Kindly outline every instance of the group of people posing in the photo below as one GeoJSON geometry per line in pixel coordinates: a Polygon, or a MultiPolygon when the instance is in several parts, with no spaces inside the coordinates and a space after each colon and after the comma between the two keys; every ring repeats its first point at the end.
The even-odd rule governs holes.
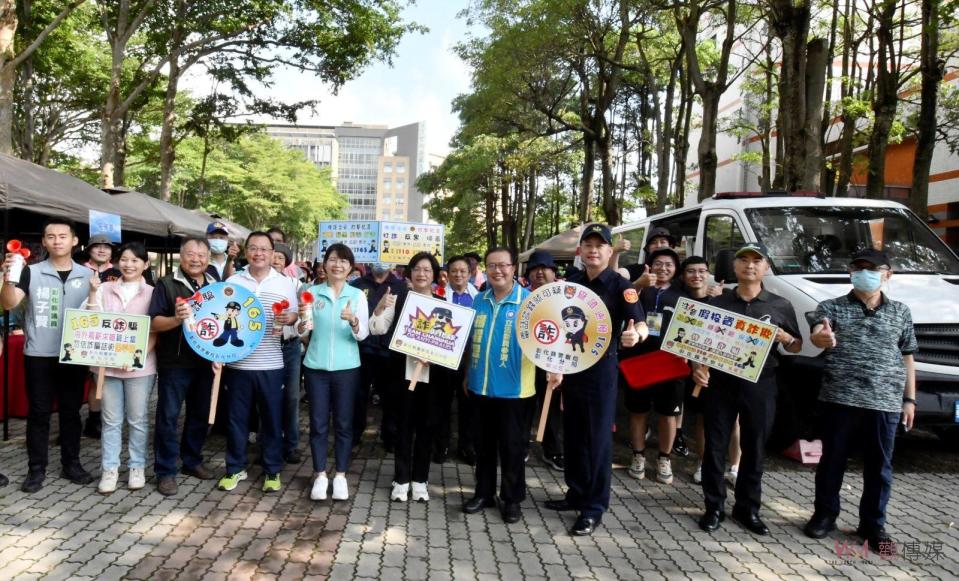
{"type": "MultiPolygon", "coordinates": [[[[658,415],[656,478],[665,485],[674,480],[669,455],[682,446],[682,412],[697,412],[695,450],[702,461],[693,479],[702,484],[705,510],[698,524],[708,533],[724,521],[728,451],[738,425],[739,439],[733,518],[755,534],[769,534],[759,515],[764,453],[774,418],[780,353],[799,353],[804,340],[792,305],[762,286],[770,264],[764,246],[751,242],[734,252],[735,287],[711,283],[710,264],[700,256],[680,257],[667,230],[651,230],[640,264],[618,268],[619,253],[627,248],[601,223],[585,227],[578,246],[583,268],[567,270],[564,280],[586,286],[601,298],[610,315],[615,341],[595,366],[567,376],[543,372],[522,354],[513,326],[528,293],[557,279],[559,269],[547,252],[534,252],[521,279],[515,253],[506,247],[449,259],[443,268],[430,251],[414,255],[399,278],[389,265],[373,265],[360,278],[351,248],[341,244],[328,245],[311,282],[305,282],[279,229],[250,233],[241,251],[222,222],[211,223],[206,236],[182,240],[179,266],[151,284],[149,255],[143,245],[130,241],[114,252],[106,241],[87,245],[91,261],[82,266],[72,258],[79,239],[70,220],[49,219],[41,232],[46,259],[25,268],[17,281],[9,276],[15,255],[6,255],[1,299],[4,310],[22,309],[28,414],[27,426],[28,468],[21,490],[40,491],[46,478],[51,410],[54,398],[59,401],[61,476],[82,485],[95,479],[80,463],[80,415],[88,369],[59,362],[63,310],[77,308],[151,316],[151,342],[141,367],[107,370],[102,399],[102,458],[99,491],[107,495],[119,486],[123,423],[128,424],[128,488],[145,487],[150,403],[154,385],[157,391],[153,456],[157,491],[175,496],[178,473],[207,481],[218,478],[204,462],[213,377],[221,369],[192,351],[182,329],[193,314],[185,299],[220,279],[246,288],[259,298],[267,317],[267,332],[251,355],[223,369],[226,466],[216,485],[227,492],[249,477],[248,445],[255,431],[265,493],[280,490],[283,465],[300,463],[299,416],[302,383],[309,410],[309,445],[314,471],[310,498],[348,500],[350,457],[365,430],[371,389],[383,410],[379,435],[396,468],[389,496],[394,501],[428,501],[430,464],[446,460],[451,440],[450,407],[457,400],[459,456],[475,466],[476,489],[462,507],[468,515],[497,506],[507,523],[519,522],[526,493],[525,470],[535,409],[548,390],[554,390],[543,446],[543,461],[565,474],[566,495],[546,502],[548,509],[577,512],[571,534],[591,535],[609,508],[617,395],[623,383],[618,361],[658,350],[679,297],[685,297],[776,325],[776,348],[755,383],[693,363],[691,376],[625,392],[633,457],[628,474],[644,479],[648,413],[658,415]],[[475,309],[472,337],[457,370],[427,365],[414,390],[406,389],[418,361],[388,349],[389,342],[410,292],[475,309]],[[107,263],[121,275],[104,282],[107,263]],[[694,384],[703,387],[699,398],[690,397],[694,384]],[[333,467],[328,466],[332,430],[333,467]]],[[[915,409],[912,353],[917,349],[908,308],[881,293],[892,267],[884,252],[868,248],[850,257],[851,293],[822,303],[808,318],[810,341],[826,353],[821,401],[828,420],[817,477],[815,510],[804,531],[819,539],[835,528],[842,480],[854,435],[864,436],[865,484],[860,510],[860,533],[877,550],[891,542],[883,525],[892,482],[891,459],[896,427],[901,421],[911,428],[915,409]],[[855,373],[865,352],[880,371],[870,374],[855,373]]]]}

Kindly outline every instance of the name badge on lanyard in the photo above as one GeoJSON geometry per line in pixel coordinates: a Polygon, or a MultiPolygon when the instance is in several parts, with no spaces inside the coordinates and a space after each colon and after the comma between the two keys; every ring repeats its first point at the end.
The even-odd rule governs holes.
{"type": "Polygon", "coordinates": [[[653,336],[657,337],[661,335],[663,319],[663,313],[659,311],[659,304],[661,295],[667,289],[657,289],[656,299],[654,311],[655,312],[647,313],[646,321],[649,336],[653,336]]]}

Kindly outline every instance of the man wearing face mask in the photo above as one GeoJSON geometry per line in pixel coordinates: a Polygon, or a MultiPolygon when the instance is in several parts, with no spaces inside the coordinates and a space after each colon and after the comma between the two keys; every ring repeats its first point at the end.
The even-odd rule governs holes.
{"type": "Polygon", "coordinates": [[[210,247],[210,258],[207,273],[217,281],[224,281],[234,273],[234,261],[239,252],[239,247],[236,243],[229,240],[229,232],[226,224],[220,221],[215,221],[208,224],[206,237],[210,247]]]}
{"type": "Polygon", "coordinates": [[[835,529],[835,522],[840,510],[840,494],[848,455],[856,438],[862,447],[863,465],[863,491],[860,501],[858,534],[869,543],[870,549],[883,555],[895,553],[895,545],[884,529],[886,508],[892,489],[892,457],[897,425],[901,422],[906,430],[912,429],[916,409],[914,356],[917,346],[910,309],[905,304],[889,299],[880,288],[893,275],[887,254],[866,248],[853,255],[849,268],[853,290],[846,295],[822,302],[811,319],[813,344],[825,350],[824,366],[820,400],[824,430],[822,455],[816,471],[815,511],[804,530],[808,537],[820,539],[835,529]]]}

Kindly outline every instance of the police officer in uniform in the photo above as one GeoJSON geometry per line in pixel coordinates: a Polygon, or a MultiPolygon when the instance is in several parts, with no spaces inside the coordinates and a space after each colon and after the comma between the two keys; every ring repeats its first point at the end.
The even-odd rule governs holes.
{"type": "MultiPolygon", "coordinates": [[[[611,344],[601,360],[587,370],[566,376],[549,373],[548,382],[553,389],[562,382],[564,406],[564,424],[565,479],[568,489],[565,498],[547,501],[545,506],[553,510],[578,512],[578,517],[570,532],[577,536],[590,535],[601,522],[602,516],[609,506],[613,441],[612,434],[617,395],[617,348],[611,344]]],[[[585,228],[580,240],[580,254],[584,267],[566,280],[588,287],[601,298],[609,311],[615,339],[620,339],[624,347],[633,347],[648,336],[644,314],[636,291],[625,278],[609,267],[612,250],[610,229],[606,225],[594,224],[585,228]]]]}
{"type": "MultiPolygon", "coordinates": [[[[740,420],[742,454],[735,489],[735,502],[732,517],[755,534],[766,535],[770,532],[758,515],[761,502],[761,484],[765,447],[775,417],[777,389],[776,372],[779,353],[775,350],[767,358],[758,381],[754,383],[723,372],[711,371],[708,367],[694,364],[693,377],[697,384],[706,386],[701,395],[705,426],[705,449],[702,468],[702,483],[705,500],[705,512],[699,523],[701,529],[708,532],[718,529],[724,518],[725,488],[723,477],[730,434],[738,415],[740,420]]],[[[787,352],[796,353],[802,349],[802,341],[794,309],[787,300],[763,289],[762,279],[769,269],[767,250],[760,243],[747,243],[735,253],[734,268],[739,283],[736,287],[711,301],[712,306],[768,322],[779,327],[775,339],[787,352]]]]}

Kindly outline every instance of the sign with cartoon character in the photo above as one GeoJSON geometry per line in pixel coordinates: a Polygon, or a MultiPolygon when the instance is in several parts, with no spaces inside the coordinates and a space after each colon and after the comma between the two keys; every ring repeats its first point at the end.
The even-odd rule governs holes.
{"type": "Polygon", "coordinates": [[[379,221],[320,221],[317,243],[317,258],[322,261],[328,247],[335,243],[342,243],[349,247],[354,255],[356,263],[372,263],[379,262],[380,226],[379,221]]]}
{"type": "Polygon", "coordinates": [[[757,382],[767,358],[773,347],[778,327],[765,321],[748,317],[682,297],[678,302],[661,346],[662,350],[684,358],[693,363],[699,363],[753,382],[757,382]]]}
{"type": "Polygon", "coordinates": [[[143,366],[147,349],[150,330],[150,316],[74,309],[65,309],[64,322],[59,359],[60,363],[98,367],[107,367],[134,370],[143,366]]]}
{"type": "Polygon", "coordinates": [[[614,331],[609,313],[604,303],[594,292],[579,284],[558,281],[541,287],[529,295],[520,308],[516,332],[523,353],[537,366],[550,372],[566,374],[579,372],[589,368],[597,362],[611,345],[614,331]]]}
{"type": "Polygon", "coordinates": [[[204,359],[219,363],[231,363],[244,359],[254,351],[263,337],[267,326],[266,315],[260,301],[252,292],[241,286],[225,282],[221,282],[204,287],[186,301],[192,308],[194,323],[192,327],[184,324],[184,334],[191,348],[204,359]]]}
{"type": "Polygon", "coordinates": [[[396,327],[390,343],[390,349],[430,363],[453,369],[457,369],[469,337],[475,314],[474,310],[417,293],[409,292],[403,310],[398,316],[396,327]]]}
{"type": "Polygon", "coordinates": [[[380,226],[380,256],[378,262],[393,264],[406,264],[416,254],[424,251],[433,255],[440,264],[444,264],[445,225],[381,221],[380,226]]]}

